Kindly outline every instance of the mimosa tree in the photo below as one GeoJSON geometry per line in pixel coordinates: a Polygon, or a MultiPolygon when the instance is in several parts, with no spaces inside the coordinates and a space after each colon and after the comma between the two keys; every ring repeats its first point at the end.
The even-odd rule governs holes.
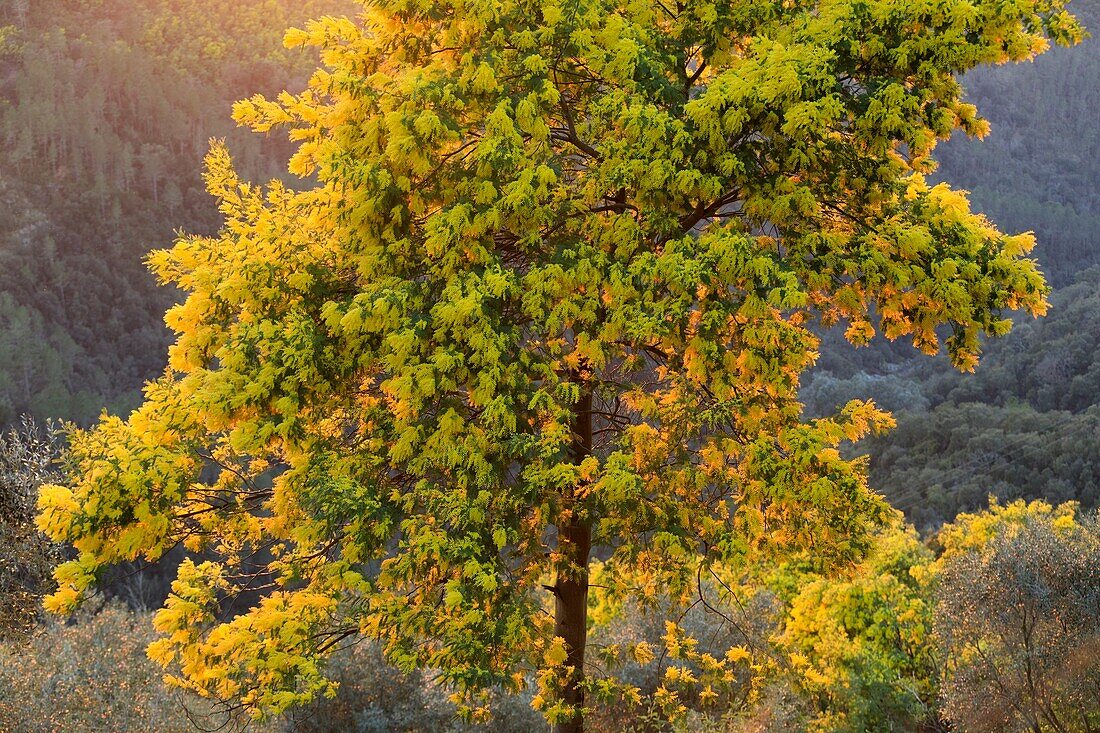
{"type": "MultiPolygon", "coordinates": [[[[150,259],[156,274],[189,294],[166,318],[178,335],[165,376],[148,386],[142,408],[72,436],[71,485],[43,491],[40,524],[55,540],[72,542],[80,556],[59,569],[50,608],[65,612],[80,603],[105,565],[139,557],[155,560],[180,542],[192,551],[155,623],[164,637],[149,649],[185,686],[265,715],[326,691],[325,652],[361,636],[379,638],[397,666],[437,668],[475,715],[479,689],[538,681],[536,704],[560,731],[581,731],[586,693],[638,697],[638,690],[585,668],[588,567],[594,554],[606,560],[603,576],[624,579],[607,596],[693,597],[708,567],[798,549],[840,562],[858,555],[889,509],[837,447],[891,422],[869,403],[852,402],[836,418],[802,422],[796,388],[815,357],[814,325],[846,322],[849,340],[907,337],[928,354],[944,348],[963,370],[977,363],[980,336],[1008,331],[1007,311],[1043,312],[1046,286],[1028,252],[1033,237],[1002,235],[947,184],[927,185],[933,146],[957,128],[981,137],[988,126],[962,98],[956,75],[978,65],[1031,58],[1051,41],[1073,44],[1083,33],[1059,0],[735,0],[724,2],[497,0],[378,0],[356,21],[326,18],[288,34],[288,44],[318,46],[325,65],[302,94],[241,102],[235,117],[261,133],[285,125],[300,144],[290,171],[317,180],[306,192],[243,185],[221,146],[209,155],[207,181],[226,218],[219,237],[187,237],[150,259]],[[227,599],[247,590],[252,605],[224,615],[227,599]]],[[[671,622],[665,654],[673,663],[655,698],[674,715],[684,684],[711,694],[745,655],[736,649],[724,659],[699,655],[671,622]]]]}

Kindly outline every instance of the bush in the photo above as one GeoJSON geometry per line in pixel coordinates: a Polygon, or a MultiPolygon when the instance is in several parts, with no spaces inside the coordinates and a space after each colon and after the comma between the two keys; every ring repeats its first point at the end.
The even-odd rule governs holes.
{"type": "Polygon", "coordinates": [[[923,571],[933,558],[911,528],[894,527],[879,534],[872,552],[850,575],[838,574],[803,579],[784,619],[782,631],[773,639],[785,659],[784,672],[793,688],[807,697],[814,712],[806,729],[835,733],[940,730],[936,707],[941,665],[932,640],[933,610],[923,571]]]}
{"type": "MultiPolygon", "coordinates": [[[[1017,731],[1091,732],[1100,727],[1100,702],[1095,695],[1100,686],[1100,525],[1094,517],[1079,522],[1065,512],[1038,511],[1049,506],[1038,505],[1017,523],[1001,523],[991,528],[995,533],[986,546],[949,557],[943,567],[935,628],[954,664],[943,692],[945,714],[965,733],[1010,733],[1017,731]]],[[[1023,505],[1019,503],[1000,510],[1002,515],[1023,505]]]]}
{"type": "Polygon", "coordinates": [[[24,420],[22,427],[0,435],[0,639],[28,633],[38,620],[39,599],[49,582],[57,551],[34,525],[35,504],[41,483],[59,479],[53,464],[59,449],[50,436],[44,438],[32,421],[24,420]]]}
{"type": "Polygon", "coordinates": [[[448,699],[449,691],[432,680],[430,674],[419,672],[405,674],[386,663],[377,644],[362,642],[333,656],[327,669],[328,675],[340,684],[333,699],[321,699],[304,708],[291,711],[281,723],[281,732],[286,733],[531,733],[545,729],[546,723],[530,706],[531,695],[497,696],[492,700],[493,719],[482,725],[464,724],[456,719],[454,706],[448,699]]]}
{"type": "Polygon", "coordinates": [[[110,731],[120,733],[195,733],[189,714],[204,717],[211,713],[210,708],[163,685],[161,669],[146,657],[145,648],[154,636],[149,615],[130,612],[124,606],[112,604],[95,613],[86,614],[69,623],[50,621],[29,639],[0,644],[0,730],[12,733],[94,733],[110,731]]]}
{"type": "Polygon", "coordinates": [[[146,657],[145,648],[155,637],[150,613],[132,611],[117,600],[66,622],[50,620],[29,637],[0,644],[0,732],[13,733],[191,733],[214,730],[259,733],[531,733],[546,725],[530,706],[530,696],[500,697],[494,700],[494,719],[483,725],[465,725],[457,721],[447,691],[422,674],[404,675],[384,662],[376,646],[364,643],[335,655],[329,671],[341,684],[335,699],[323,699],[269,723],[256,723],[163,683],[163,669],[146,657]]]}

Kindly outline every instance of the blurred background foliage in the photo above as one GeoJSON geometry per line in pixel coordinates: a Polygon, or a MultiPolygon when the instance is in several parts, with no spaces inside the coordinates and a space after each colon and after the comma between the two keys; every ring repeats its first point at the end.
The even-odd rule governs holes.
{"type": "Polygon", "coordinates": [[[350,0],[260,0],[235,4],[207,0],[10,0],[0,5],[0,175],[0,399],[0,424],[16,422],[23,413],[90,423],[105,406],[117,412],[135,405],[142,383],[163,370],[169,335],[160,320],[175,294],[156,287],[142,260],[148,251],[169,245],[176,231],[213,232],[219,216],[201,181],[202,159],[211,138],[227,138],[242,173],[258,181],[283,176],[291,147],[283,137],[266,138],[237,130],[229,117],[233,101],[255,93],[303,88],[317,61],[281,45],[284,29],[318,15],[352,10],[350,0]]]}

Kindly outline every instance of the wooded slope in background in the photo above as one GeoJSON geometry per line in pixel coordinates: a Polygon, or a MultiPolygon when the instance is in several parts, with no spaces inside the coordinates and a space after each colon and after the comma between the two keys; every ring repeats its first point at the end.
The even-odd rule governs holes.
{"type": "Polygon", "coordinates": [[[218,213],[201,180],[202,160],[211,138],[228,138],[243,173],[259,181],[282,175],[291,147],[282,135],[267,139],[237,130],[230,118],[231,103],[253,93],[302,88],[317,61],[280,43],[286,27],[326,13],[348,11],[352,4],[338,0],[262,0],[246,4],[207,0],[135,2],[117,0],[16,0],[0,7],[0,255],[0,423],[11,423],[23,412],[90,422],[104,406],[122,410],[136,404],[140,386],[163,369],[169,337],[161,319],[174,294],[156,286],[143,261],[146,252],[169,245],[176,231],[211,232],[218,227],[218,213]]]}

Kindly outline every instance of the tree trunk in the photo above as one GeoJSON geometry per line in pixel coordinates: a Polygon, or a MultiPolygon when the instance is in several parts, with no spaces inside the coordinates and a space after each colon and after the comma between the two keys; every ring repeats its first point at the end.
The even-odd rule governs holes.
{"type": "MultiPolygon", "coordinates": [[[[584,678],[584,661],[587,633],[588,564],[591,545],[591,528],[587,520],[579,518],[574,510],[568,519],[558,529],[558,549],[569,559],[569,571],[559,573],[555,588],[555,635],[564,639],[567,655],[565,664],[574,670],[563,692],[563,701],[577,711],[571,720],[559,722],[554,725],[554,733],[583,733],[583,718],[584,692],[581,686],[584,678]]],[[[574,440],[572,451],[574,461],[579,463],[592,452],[592,395],[586,391],[576,406],[573,426],[574,440]]]]}

